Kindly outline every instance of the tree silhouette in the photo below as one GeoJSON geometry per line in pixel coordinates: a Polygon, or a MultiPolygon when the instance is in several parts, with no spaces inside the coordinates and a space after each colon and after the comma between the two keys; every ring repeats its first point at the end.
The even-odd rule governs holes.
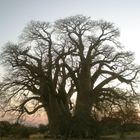
{"type": "Polygon", "coordinates": [[[6,45],[1,55],[4,64],[6,64],[9,70],[9,74],[5,77],[1,83],[1,95],[6,95],[4,99],[8,101],[7,105],[11,104],[12,110],[18,111],[23,115],[24,113],[33,114],[40,108],[44,108],[48,116],[50,128],[54,133],[72,135],[70,134],[78,131],[79,135],[84,135],[88,134],[89,126],[93,111],[94,110],[101,110],[105,101],[106,101],[119,107],[118,100],[126,100],[126,95],[135,93],[134,85],[135,86],[140,67],[134,64],[134,57],[132,52],[124,51],[118,39],[120,33],[113,23],[107,22],[102,20],[98,21],[92,20],[88,17],[80,15],[79,15],[57,20],[52,26],[50,23],[37,21],[31,21],[25,28],[21,36],[19,44],[10,43],[6,45]],[[117,89],[126,86],[132,91],[127,94],[123,94],[117,89]],[[77,95],[75,107],[73,108],[71,101],[71,97],[75,92],[77,95]],[[17,104],[13,105],[15,103],[13,100],[14,98],[17,104]]]}
{"type": "MultiPolygon", "coordinates": [[[[125,83],[133,87],[132,83],[135,79],[140,68],[132,63],[133,59],[133,54],[130,52],[125,52],[119,49],[121,48],[120,44],[117,40],[118,35],[119,37],[119,32],[117,28],[115,28],[113,24],[105,21],[91,21],[88,17],[80,16],[74,16],[56,21],[56,28],[58,32],[61,36],[61,40],[69,40],[70,45],[75,51],[68,56],[63,62],[65,67],[69,72],[76,88],[77,92],[77,96],[75,112],[75,117],[77,117],[77,122],[81,122],[77,126],[82,125],[78,129],[87,129],[84,124],[88,123],[87,119],[90,116],[93,105],[98,108],[99,102],[104,102],[102,101],[107,100],[113,103],[112,97],[114,99],[118,98],[122,99],[124,94],[119,94],[117,90],[114,86],[115,85],[119,83],[125,83]],[[113,86],[108,85],[113,81],[113,86]]],[[[115,100],[114,103],[115,105],[115,100]]]]}

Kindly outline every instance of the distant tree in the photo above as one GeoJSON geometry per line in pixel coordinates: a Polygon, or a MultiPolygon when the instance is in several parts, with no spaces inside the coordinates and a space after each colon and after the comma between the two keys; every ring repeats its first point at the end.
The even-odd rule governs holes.
{"type": "MultiPolygon", "coordinates": [[[[125,137],[125,132],[130,132],[138,130],[140,118],[139,115],[139,111],[138,107],[139,103],[139,95],[135,96],[136,97],[132,96],[126,96],[127,99],[122,101],[118,100],[119,107],[115,106],[114,105],[114,104],[107,106],[103,111],[103,107],[102,110],[103,112],[101,122],[101,133],[106,134],[120,133],[120,138],[125,137]]],[[[124,94],[124,92],[120,91],[120,92],[124,94]]],[[[115,100],[117,104],[117,99],[115,99],[115,100]]]]}
{"type": "Polygon", "coordinates": [[[10,135],[11,128],[11,124],[7,121],[0,121],[0,136],[2,140],[2,137],[8,137],[6,136],[10,135]]]}
{"type": "Polygon", "coordinates": [[[80,135],[85,135],[89,133],[91,116],[96,120],[96,115],[93,114],[94,110],[101,110],[104,106],[104,102],[119,107],[118,99],[127,101],[126,99],[135,92],[134,86],[135,86],[139,71],[140,71],[140,67],[134,64],[134,57],[132,52],[124,51],[118,39],[119,35],[119,30],[115,27],[113,23],[107,22],[102,20],[98,21],[92,20],[88,17],[78,15],[58,20],[52,25],[49,23],[37,21],[31,21],[24,30],[22,34],[21,41],[17,44],[10,43],[6,45],[1,55],[3,63],[7,66],[7,70],[9,70],[9,74],[5,77],[1,83],[1,96],[5,97],[3,101],[9,106],[11,106],[10,110],[19,112],[22,116],[24,113],[33,114],[42,107],[48,115],[49,125],[54,134],[70,135],[76,131],[80,137],[80,135]],[[126,87],[130,89],[129,95],[123,94],[117,89],[128,86],[126,87]],[[77,94],[75,109],[71,102],[71,96],[75,93],[77,94]]]}
{"type": "Polygon", "coordinates": [[[40,124],[38,130],[39,128],[39,132],[43,134],[46,133],[47,133],[47,130],[49,133],[49,129],[48,125],[46,125],[40,124]]]}
{"type": "Polygon", "coordinates": [[[29,136],[31,133],[30,128],[27,126],[21,125],[23,124],[19,124],[15,123],[17,124],[12,124],[11,131],[10,133],[12,134],[10,135],[16,138],[29,138],[29,136]]]}

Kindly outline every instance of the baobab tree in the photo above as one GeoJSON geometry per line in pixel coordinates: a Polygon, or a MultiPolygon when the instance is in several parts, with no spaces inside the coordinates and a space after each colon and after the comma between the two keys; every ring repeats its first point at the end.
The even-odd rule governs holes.
{"type": "Polygon", "coordinates": [[[113,23],[107,22],[102,20],[98,21],[92,20],[88,17],[79,15],[57,20],[52,26],[50,23],[37,21],[31,21],[25,28],[21,36],[20,42],[17,44],[10,43],[6,45],[1,55],[4,64],[6,64],[9,70],[9,74],[5,77],[1,83],[1,95],[5,95],[5,99],[9,102],[16,105],[12,106],[12,110],[19,111],[21,115],[25,113],[34,114],[39,108],[44,108],[48,116],[50,127],[55,133],[67,134],[65,133],[73,133],[78,130],[79,135],[83,133],[87,133],[92,115],[94,109],[98,110],[102,107],[102,103],[106,101],[119,106],[118,100],[127,101],[128,94],[121,94],[118,89],[122,87],[121,85],[127,86],[132,92],[128,96],[136,94],[134,87],[140,70],[140,67],[134,64],[134,57],[132,52],[124,51],[118,39],[120,33],[113,23]],[[74,108],[71,102],[71,96],[75,93],[77,94],[76,101],[74,108]],[[16,104],[12,100],[16,98],[16,104]],[[70,123],[72,127],[69,127],[70,123]]]}
{"type": "Polygon", "coordinates": [[[128,52],[122,51],[122,47],[117,39],[119,36],[119,30],[112,23],[104,21],[94,21],[87,17],[81,16],[75,16],[56,21],[55,27],[58,33],[61,37],[61,40],[69,40],[70,45],[75,51],[65,58],[63,62],[64,67],[68,70],[76,88],[77,93],[77,97],[75,111],[75,117],[80,121],[76,120],[82,126],[78,127],[83,129],[86,123],[88,123],[87,119],[90,115],[94,104],[98,108],[98,103],[107,100],[111,102],[111,98],[115,99],[118,98],[124,98],[122,93],[120,95],[116,88],[118,83],[125,83],[130,86],[133,91],[133,83],[135,80],[139,71],[139,66],[134,65],[133,60],[134,60],[132,52],[128,52]],[[109,84],[112,83],[112,85],[109,84]]]}
{"type": "MultiPolygon", "coordinates": [[[[58,54],[57,50],[55,50],[55,46],[51,38],[52,31],[49,23],[41,22],[31,22],[25,29],[22,35],[23,40],[19,44],[15,44],[9,43],[6,45],[2,54],[3,59],[3,63],[8,64],[10,74],[4,78],[4,80],[1,84],[1,90],[6,96],[6,100],[9,100],[9,103],[15,97],[16,101],[12,101],[11,110],[21,113],[18,118],[25,113],[29,114],[33,114],[41,108],[44,108],[48,116],[49,123],[51,129],[52,127],[53,132],[57,133],[59,128],[56,127],[63,115],[63,113],[70,115],[69,105],[70,100],[68,100],[66,96],[65,86],[67,77],[68,77],[64,70],[59,63],[60,59],[65,56],[67,52],[63,52],[63,51],[58,54]],[[63,73],[63,79],[61,78],[63,73]]],[[[72,86],[66,94],[71,94],[72,86]]]]}

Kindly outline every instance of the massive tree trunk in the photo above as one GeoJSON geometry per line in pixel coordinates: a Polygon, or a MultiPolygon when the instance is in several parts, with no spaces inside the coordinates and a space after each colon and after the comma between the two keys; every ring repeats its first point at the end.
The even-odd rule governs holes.
{"type": "Polygon", "coordinates": [[[85,136],[87,131],[89,130],[91,118],[92,100],[91,102],[90,91],[88,90],[84,90],[86,91],[81,91],[78,95],[77,97],[76,106],[74,118],[74,128],[78,129],[76,131],[78,130],[78,132],[75,132],[79,135],[83,135],[85,136]]]}
{"type": "Polygon", "coordinates": [[[85,64],[84,66],[83,64],[83,69],[81,70],[81,74],[79,76],[79,87],[77,96],[75,112],[74,119],[74,124],[73,124],[75,129],[77,129],[75,133],[77,133],[77,135],[79,135],[86,136],[88,132],[86,132],[90,129],[91,115],[92,106],[91,89],[91,85],[90,81],[91,83],[90,76],[90,70],[87,64],[85,64]]]}
{"type": "Polygon", "coordinates": [[[65,106],[59,102],[59,101],[56,95],[54,95],[50,94],[49,97],[49,102],[45,109],[47,113],[49,124],[50,133],[55,136],[58,135],[65,135],[67,132],[69,125],[71,116],[69,112],[65,110],[64,109],[65,106]]]}
{"type": "Polygon", "coordinates": [[[61,114],[62,114],[58,104],[57,101],[56,97],[53,95],[49,95],[49,100],[47,113],[48,115],[48,119],[49,123],[50,131],[55,134],[59,133],[59,123],[60,119],[59,121],[61,114]]]}

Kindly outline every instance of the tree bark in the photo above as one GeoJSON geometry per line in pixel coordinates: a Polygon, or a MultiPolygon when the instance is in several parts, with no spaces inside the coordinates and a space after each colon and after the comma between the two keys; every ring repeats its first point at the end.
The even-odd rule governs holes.
{"type": "Polygon", "coordinates": [[[90,130],[91,115],[92,105],[91,90],[91,86],[90,71],[88,67],[87,62],[83,67],[81,73],[79,77],[79,88],[77,96],[75,111],[74,118],[75,122],[74,120],[74,128],[75,126],[77,130],[78,129],[76,133],[80,133],[77,135],[83,136],[85,137],[88,133],[89,128],[90,130]]]}

